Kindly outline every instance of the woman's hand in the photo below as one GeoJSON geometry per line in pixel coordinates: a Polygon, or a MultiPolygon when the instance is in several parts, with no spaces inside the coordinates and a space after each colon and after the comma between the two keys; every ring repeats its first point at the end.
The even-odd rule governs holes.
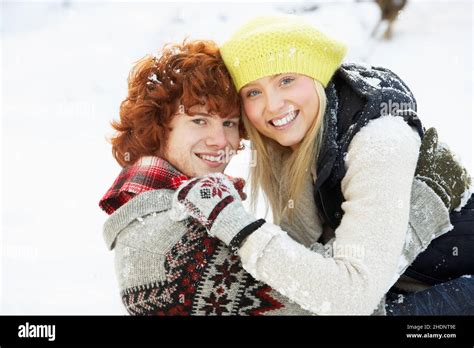
{"type": "MultiPolygon", "coordinates": [[[[231,181],[223,174],[218,173],[192,179],[183,183],[176,191],[173,197],[171,217],[175,220],[181,220],[189,216],[198,220],[206,229],[210,235],[218,238],[231,247],[239,247],[240,243],[243,239],[262,225],[265,220],[258,220],[246,212],[241,201],[241,196],[235,187],[235,182],[231,181]]],[[[242,181],[238,181],[237,186],[243,188],[242,181]]]]}
{"type": "Polygon", "coordinates": [[[422,143],[420,148],[420,152],[415,174],[415,178],[426,183],[441,199],[449,211],[456,209],[461,203],[464,194],[468,189],[471,183],[471,179],[465,168],[458,162],[452,152],[444,145],[438,144],[438,135],[435,128],[430,128],[425,132],[422,143]]]}

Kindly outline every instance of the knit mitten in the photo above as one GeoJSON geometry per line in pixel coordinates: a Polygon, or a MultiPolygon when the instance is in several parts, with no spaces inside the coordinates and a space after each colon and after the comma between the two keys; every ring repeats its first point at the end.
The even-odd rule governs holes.
{"type": "Polygon", "coordinates": [[[460,206],[464,194],[469,188],[471,184],[471,179],[465,168],[458,162],[452,152],[444,145],[439,144],[437,132],[434,128],[430,128],[425,132],[422,143],[420,148],[420,152],[415,174],[415,178],[426,183],[441,199],[450,212],[460,206]]]}
{"type": "Polygon", "coordinates": [[[211,236],[216,237],[234,249],[240,247],[241,242],[250,234],[260,227],[266,221],[262,219],[258,220],[246,212],[242,203],[240,196],[233,183],[224,175],[220,173],[215,173],[209,175],[192,179],[183,183],[176,191],[173,197],[172,204],[172,219],[176,220],[180,220],[189,216],[197,219],[199,223],[203,225],[211,236]]]}
{"type": "Polygon", "coordinates": [[[244,193],[245,181],[243,178],[226,176],[232,183],[234,188],[237,190],[242,201],[245,201],[247,198],[247,196],[245,192],[244,193]]]}
{"type": "Polygon", "coordinates": [[[398,275],[402,274],[407,267],[411,265],[418,255],[426,249],[432,241],[452,229],[449,212],[443,204],[434,190],[423,181],[415,179],[412,184],[409,219],[408,229],[402,254],[404,262],[399,264],[400,268],[398,275]]]}

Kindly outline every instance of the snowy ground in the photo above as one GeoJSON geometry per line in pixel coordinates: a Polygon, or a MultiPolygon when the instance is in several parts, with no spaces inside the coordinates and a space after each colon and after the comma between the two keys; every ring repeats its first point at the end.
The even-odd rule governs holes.
{"type": "MultiPolygon", "coordinates": [[[[123,314],[114,273],[113,254],[106,249],[100,230],[107,215],[98,208],[98,202],[120,171],[104,138],[112,133],[108,121],[117,117],[119,104],[126,94],[126,77],[133,62],[148,53],[154,52],[166,42],[179,41],[186,37],[213,39],[221,43],[243,20],[255,15],[293,11],[308,18],[321,28],[345,41],[350,47],[348,59],[387,67],[398,73],[410,86],[418,100],[420,117],[427,126],[436,126],[442,138],[458,153],[473,173],[472,114],[473,68],[472,43],[473,7],[470,1],[411,1],[396,26],[394,39],[390,42],[371,40],[369,34],[378,19],[378,8],[372,3],[354,3],[350,1],[316,1],[309,3],[215,3],[190,4],[114,2],[110,3],[72,2],[1,2],[1,21],[2,53],[1,57],[2,105],[2,217],[0,291],[1,305],[0,312],[6,314],[123,314]],[[317,10],[309,12],[300,11],[316,3],[321,4],[317,10]]],[[[247,176],[246,163],[250,154],[244,153],[234,159],[227,171],[233,175],[247,176]]]]}

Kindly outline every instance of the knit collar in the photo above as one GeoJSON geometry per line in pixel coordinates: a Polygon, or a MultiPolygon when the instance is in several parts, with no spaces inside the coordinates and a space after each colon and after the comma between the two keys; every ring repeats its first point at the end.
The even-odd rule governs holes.
{"type": "Polygon", "coordinates": [[[109,215],[140,193],[151,190],[164,189],[169,189],[174,190],[178,188],[183,181],[189,178],[181,173],[165,160],[159,157],[153,156],[146,156],[141,158],[131,166],[123,168],[121,172],[110,188],[99,202],[99,206],[109,215]]]}

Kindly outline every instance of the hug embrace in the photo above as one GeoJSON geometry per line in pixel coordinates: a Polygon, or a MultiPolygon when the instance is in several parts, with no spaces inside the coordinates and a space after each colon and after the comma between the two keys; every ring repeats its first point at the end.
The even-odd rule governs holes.
{"type": "Polygon", "coordinates": [[[108,248],[115,250],[115,267],[123,303],[130,315],[474,315],[474,204],[470,176],[447,147],[439,141],[436,129],[423,127],[412,91],[396,74],[385,68],[343,62],[347,48],[297,16],[269,16],[256,18],[243,25],[220,47],[211,41],[194,41],[165,45],[158,56],[148,56],[137,62],[129,76],[127,97],[120,106],[120,120],[111,123],[116,133],[111,139],[113,155],[123,169],[98,205],[109,215],[102,231],[108,248]],[[243,206],[245,180],[224,175],[228,155],[243,150],[242,140],[249,140],[255,163],[250,169],[248,198],[254,206],[261,192],[273,218],[271,222],[249,211],[243,206]]]}

